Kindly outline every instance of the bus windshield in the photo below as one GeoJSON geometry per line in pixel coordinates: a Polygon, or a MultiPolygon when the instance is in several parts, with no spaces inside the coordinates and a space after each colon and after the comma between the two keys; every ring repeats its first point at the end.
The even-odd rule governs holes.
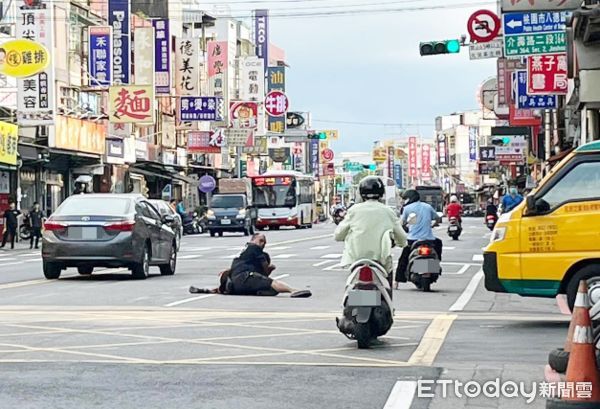
{"type": "Polygon", "coordinates": [[[254,178],[252,184],[254,204],[258,208],[295,207],[297,203],[296,180],[291,177],[266,177],[264,178],[254,178]]]}
{"type": "Polygon", "coordinates": [[[443,196],[443,192],[441,188],[429,187],[417,187],[416,189],[420,195],[421,201],[429,204],[438,212],[442,212],[444,203],[443,196]]]}

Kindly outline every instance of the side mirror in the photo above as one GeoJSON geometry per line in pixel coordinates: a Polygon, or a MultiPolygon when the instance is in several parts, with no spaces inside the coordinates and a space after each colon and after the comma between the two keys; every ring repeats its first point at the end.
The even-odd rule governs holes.
{"type": "Polygon", "coordinates": [[[175,217],[172,215],[164,215],[162,218],[162,222],[166,224],[170,224],[174,222],[175,221],[175,217]]]}
{"type": "Polygon", "coordinates": [[[531,214],[531,212],[535,212],[536,208],[536,201],[534,196],[532,195],[528,195],[526,198],[526,203],[527,209],[531,214]]]}

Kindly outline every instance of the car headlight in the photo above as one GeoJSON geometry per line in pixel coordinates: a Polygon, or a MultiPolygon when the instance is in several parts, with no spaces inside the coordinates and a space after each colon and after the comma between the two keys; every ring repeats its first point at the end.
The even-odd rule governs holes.
{"type": "Polygon", "coordinates": [[[207,218],[211,219],[215,219],[215,214],[213,210],[208,210],[206,214],[207,216],[207,218]]]}
{"type": "Polygon", "coordinates": [[[238,215],[236,216],[238,219],[242,219],[245,218],[246,214],[246,209],[241,209],[238,211],[238,215]]]}
{"type": "Polygon", "coordinates": [[[504,240],[506,233],[507,228],[505,227],[496,227],[493,232],[491,238],[490,243],[498,242],[504,240]]]}

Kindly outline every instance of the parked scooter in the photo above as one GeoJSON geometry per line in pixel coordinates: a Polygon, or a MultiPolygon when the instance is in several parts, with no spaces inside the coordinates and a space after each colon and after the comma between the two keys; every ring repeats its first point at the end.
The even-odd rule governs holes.
{"type": "Polygon", "coordinates": [[[462,228],[457,217],[452,217],[449,219],[448,234],[453,240],[458,240],[458,239],[461,234],[462,230],[462,228]]]}
{"type": "Polygon", "coordinates": [[[492,231],[494,228],[498,218],[497,217],[496,215],[490,214],[486,216],[486,224],[490,231],[492,231]]]}
{"type": "Polygon", "coordinates": [[[26,215],[23,219],[23,221],[19,228],[19,235],[21,239],[21,240],[25,241],[30,240],[32,233],[32,229],[29,215],[26,215]]]}
{"type": "Polygon", "coordinates": [[[194,212],[192,216],[187,215],[182,221],[183,225],[183,231],[184,235],[190,235],[199,234],[203,233],[203,228],[198,217],[198,213],[194,212]]]}
{"type": "Polygon", "coordinates": [[[360,349],[369,348],[372,341],[388,332],[392,325],[394,310],[391,296],[392,292],[390,280],[392,273],[386,274],[385,268],[375,261],[364,259],[356,262],[350,267],[350,275],[347,281],[343,301],[344,308],[343,313],[344,319],[338,322],[338,327],[349,339],[356,340],[360,349]]]}

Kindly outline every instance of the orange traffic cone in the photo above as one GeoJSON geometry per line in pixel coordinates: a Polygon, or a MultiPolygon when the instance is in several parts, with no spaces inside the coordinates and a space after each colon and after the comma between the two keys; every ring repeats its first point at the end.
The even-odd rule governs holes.
{"type": "Polygon", "coordinates": [[[574,408],[600,408],[600,373],[597,367],[595,349],[589,313],[589,306],[588,288],[586,281],[581,281],[579,287],[572,318],[574,324],[570,355],[566,375],[566,388],[558,391],[560,399],[552,399],[547,401],[547,408],[561,408],[565,407],[574,408]]]}

